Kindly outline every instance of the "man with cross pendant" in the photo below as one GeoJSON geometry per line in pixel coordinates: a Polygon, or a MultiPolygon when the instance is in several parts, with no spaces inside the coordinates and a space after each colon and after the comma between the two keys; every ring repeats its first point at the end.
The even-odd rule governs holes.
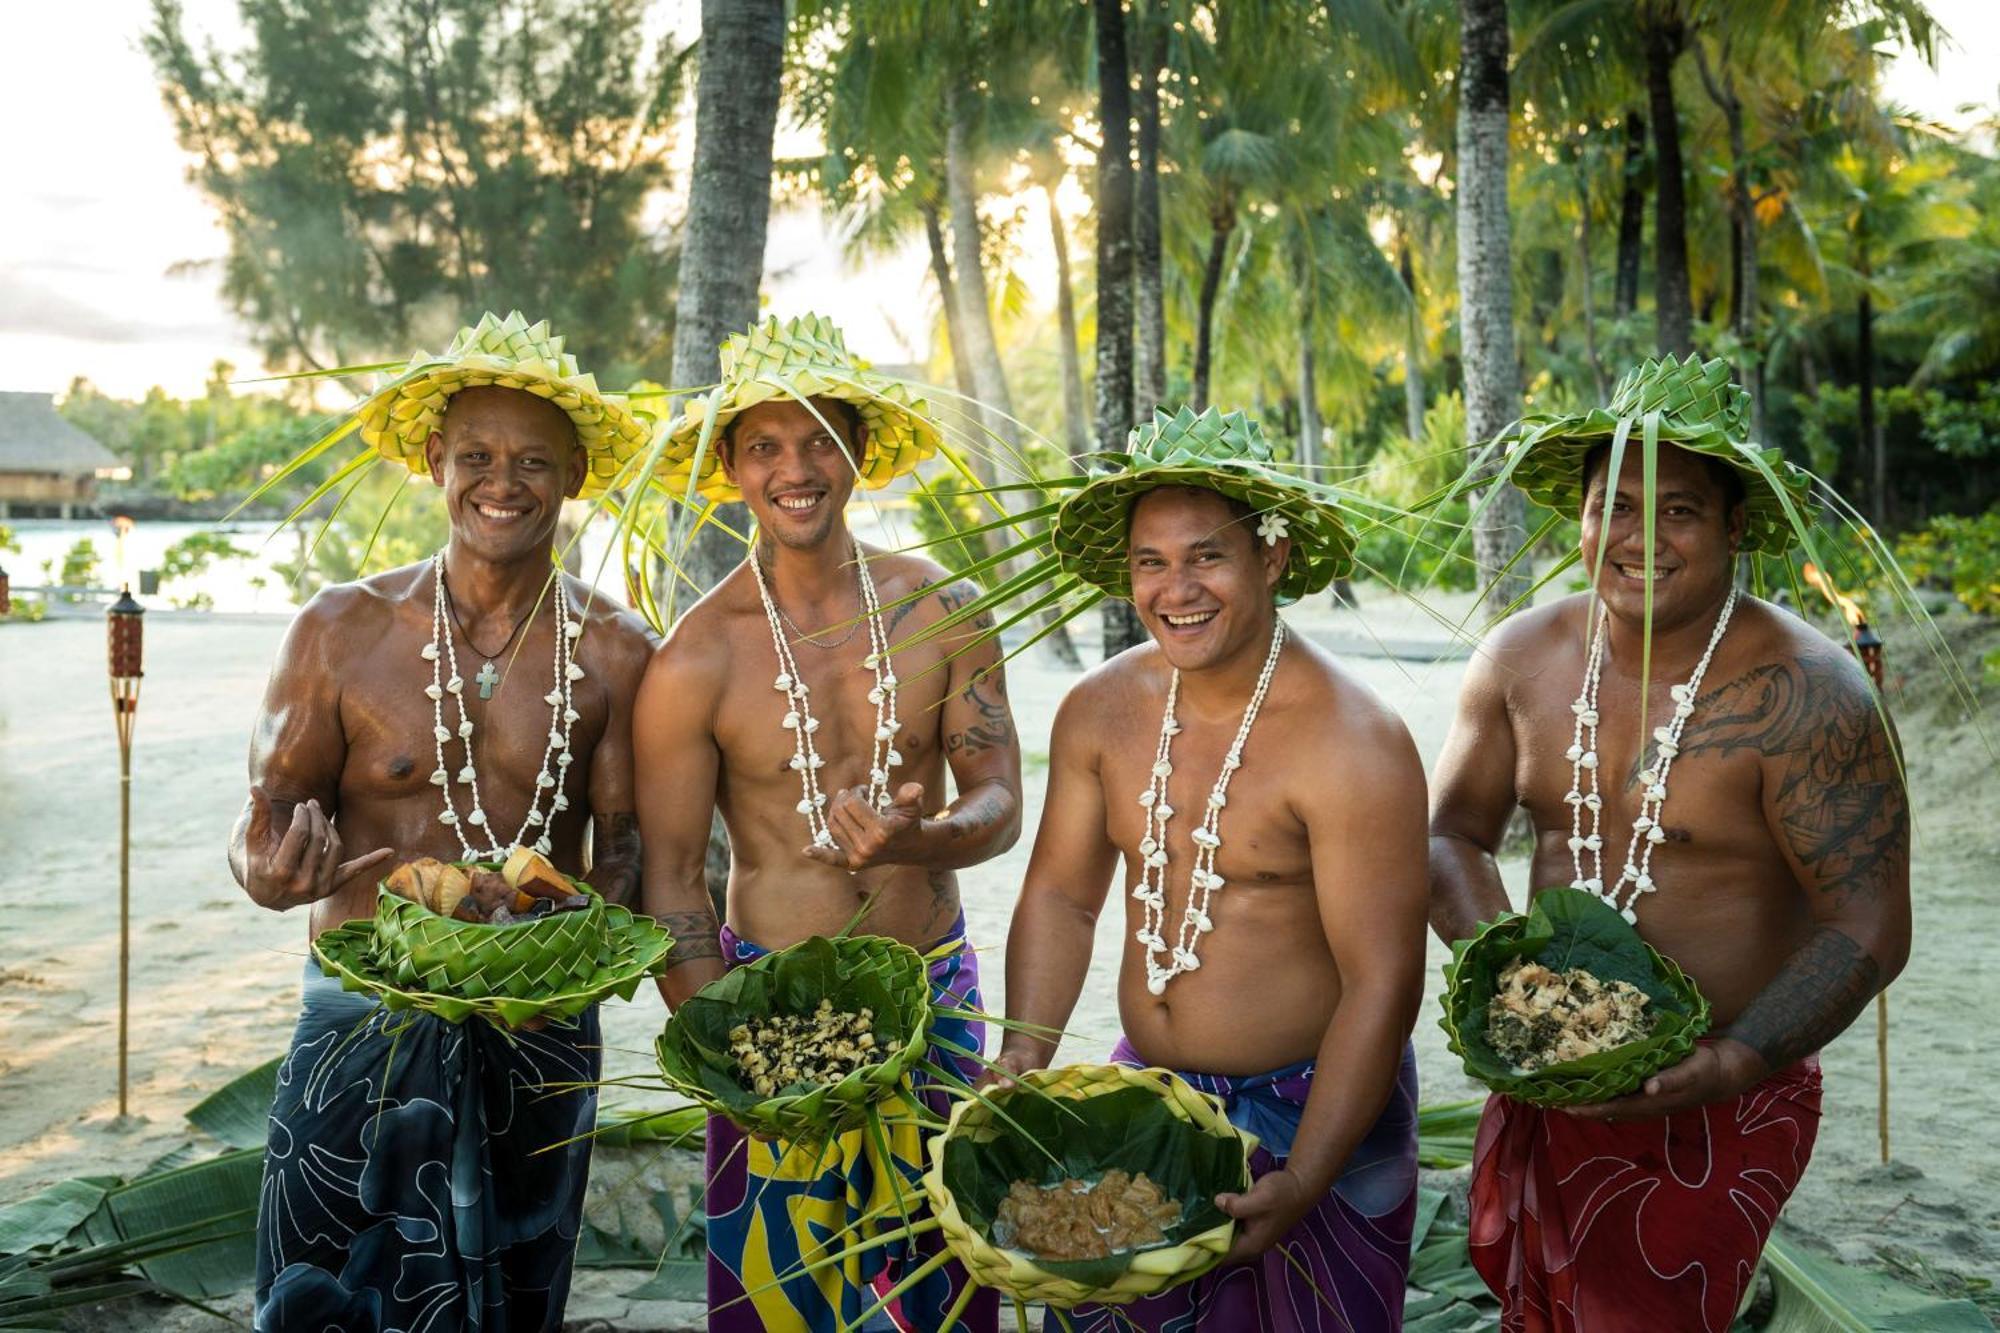
{"type": "Polygon", "coordinates": [[[479,686],[480,699],[491,699],[494,687],[499,683],[500,677],[496,672],[492,660],[487,660],[473,679],[479,686]]]}

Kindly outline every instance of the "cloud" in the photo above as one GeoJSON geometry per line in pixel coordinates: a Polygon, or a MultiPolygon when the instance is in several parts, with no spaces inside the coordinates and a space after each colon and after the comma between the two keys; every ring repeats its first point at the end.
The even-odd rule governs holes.
{"type": "Polygon", "coordinates": [[[100,309],[90,303],[39,282],[14,266],[0,266],[0,332],[66,338],[87,343],[123,345],[165,341],[236,342],[242,331],[218,309],[210,318],[173,321],[135,319],[100,309]]]}

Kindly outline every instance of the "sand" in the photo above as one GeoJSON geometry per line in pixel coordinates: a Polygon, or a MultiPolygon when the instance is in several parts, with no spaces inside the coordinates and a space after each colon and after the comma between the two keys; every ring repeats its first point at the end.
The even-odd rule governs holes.
{"type": "MultiPolygon", "coordinates": [[[[224,860],[225,840],[244,795],[246,739],[284,618],[149,615],[146,681],[138,720],[133,785],[131,1094],[136,1120],[116,1125],[118,759],[103,676],[103,626],[95,620],[0,626],[0,832],[7,870],[0,889],[0,1201],[73,1175],[134,1171],[187,1141],[183,1111],[230,1077],[283,1051],[294,1018],[305,921],[255,908],[233,883],[224,860]]],[[[1827,1112],[1816,1156],[1787,1217],[1852,1259],[1872,1259],[1881,1245],[1907,1246],[1935,1265],[1986,1276],[2000,1270],[2000,1163],[1984,1153],[1992,1120],[1980,1071],[1994,1068],[1986,1016],[2000,1009],[2000,969],[1989,964],[1999,782],[1976,737],[1910,706],[1901,717],[1917,799],[1916,944],[1908,970],[1891,991],[1894,1161],[1877,1160],[1875,1030],[1871,1015],[1826,1050],[1827,1112]]],[[[1369,597],[1364,612],[1292,611],[1293,625],[1355,655],[1351,666],[1403,713],[1427,762],[1440,749],[1462,667],[1437,627],[1397,603],[1369,597]],[[1383,643],[1411,656],[1445,661],[1398,661],[1379,656],[1383,643]]],[[[1005,928],[1031,841],[1026,836],[1010,854],[963,876],[971,940],[980,950],[991,1005],[1002,1005],[1005,928]]],[[[1015,662],[1011,687],[1026,752],[1029,829],[1038,815],[1050,719],[1070,676],[1033,655],[1015,662]]],[[[1107,913],[1095,967],[1063,1050],[1066,1059],[1100,1059],[1118,1035],[1110,967],[1120,920],[1107,913]]],[[[687,1312],[619,1300],[633,1274],[586,1275],[570,1315],[576,1327],[668,1328],[687,1312]]],[[[644,993],[638,1002],[606,1008],[607,1075],[644,1073],[663,1011],[644,993]]],[[[1445,1048],[1431,999],[1415,1033],[1426,1102],[1475,1095],[1445,1048]]],[[[639,1166],[623,1159],[599,1165],[600,1194],[639,1166]]],[[[1516,901],[1525,887],[1522,864],[1505,867],[1516,901]]],[[[1433,977],[1446,951],[1431,942],[1433,977]]],[[[612,1090],[611,1106],[636,1095],[612,1090]]]]}

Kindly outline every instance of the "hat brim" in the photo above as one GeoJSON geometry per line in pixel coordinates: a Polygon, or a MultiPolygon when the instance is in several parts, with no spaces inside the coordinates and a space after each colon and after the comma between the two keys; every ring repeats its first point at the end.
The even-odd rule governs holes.
{"type": "Polygon", "coordinates": [[[926,405],[906,384],[843,368],[807,366],[792,369],[786,377],[761,376],[728,382],[721,397],[713,394],[691,398],[668,431],[661,469],[685,481],[696,454],[710,412],[715,425],[700,459],[699,492],[716,503],[741,500],[741,493],[722,466],[717,447],[730,422],[750,408],[773,400],[803,402],[816,397],[837,399],[854,407],[868,432],[865,450],[855,466],[859,486],[877,490],[936,455],[942,439],[938,426],[926,414],[926,405]]]}
{"type": "Polygon", "coordinates": [[[585,499],[605,492],[633,458],[644,451],[651,432],[647,419],[617,398],[575,381],[491,356],[474,356],[415,369],[375,393],[357,411],[362,439],[384,456],[421,474],[428,472],[427,446],[430,436],[440,430],[450,397],[467,388],[493,386],[521,390],[550,402],[569,416],[589,464],[579,496],[585,499]]]}
{"type": "Polygon", "coordinates": [[[1064,571],[1113,597],[1130,599],[1129,519],[1132,502],[1148,491],[1168,485],[1209,490],[1251,506],[1259,515],[1275,514],[1285,518],[1292,550],[1275,592],[1279,603],[1288,603],[1321,590],[1351,572],[1355,537],[1335,506],[1305,490],[1298,482],[1225,461],[1215,464],[1151,467],[1112,473],[1090,482],[1065,499],[1052,522],[1051,543],[1064,571]]]}
{"type": "MultiPolygon", "coordinates": [[[[1744,481],[1745,525],[1742,550],[1746,554],[1782,555],[1798,537],[1793,515],[1809,524],[1817,513],[1809,474],[1771,452],[1732,440],[1719,428],[1689,429],[1662,415],[1656,432],[1659,441],[1730,465],[1744,481]],[[1773,484],[1774,476],[1787,494],[1782,500],[1773,484]]],[[[1622,418],[1601,408],[1582,414],[1522,422],[1508,446],[1509,481],[1538,503],[1565,516],[1579,515],[1584,500],[1583,466],[1590,451],[1613,440],[1623,421],[1629,421],[1626,447],[1636,456],[1643,445],[1643,418],[1622,418]]]]}

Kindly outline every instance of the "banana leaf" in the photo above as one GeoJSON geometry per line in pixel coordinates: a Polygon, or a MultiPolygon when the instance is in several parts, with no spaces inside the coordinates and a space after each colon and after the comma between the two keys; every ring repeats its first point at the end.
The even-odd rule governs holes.
{"type": "Polygon", "coordinates": [[[1942,1298],[1907,1285],[1878,1271],[1850,1266],[1812,1253],[1780,1233],[1774,1233],[1767,1243],[1762,1263],[1773,1280],[1776,1302],[1770,1318],[1761,1327],[1761,1333],[1925,1333],[1992,1333],[1993,1325],[1971,1300],[1942,1298]]]}
{"type": "Polygon", "coordinates": [[[1709,1004],[1677,965],[1648,946],[1619,912],[1588,892],[1562,887],[1538,891],[1527,914],[1507,913],[1455,948],[1448,966],[1440,1022],[1469,1076],[1507,1096],[1540,1105],[1574,1105],[1601,1101],[1633,1091],[1650,1075],[1686,1057],[1709,1024],[1709,1004]],[[1555,970],[1586,969],[1604,981],[1625,980],[1649,996],[1648,1010],[1656,1015],[1655,1028],[1646,1039],[1526,1073],[1495,1052],[1486,1039],[1486,1013],[1503,968],[1516,957],[1526,957],[1555,970]]]}
{"type": "Polygon", "coordinates": [[[0,1209],[0,1255],[20,1255],[32,1250],[56,1245],[99,1209],[112,1181],[74,1179],[60,1182],[25,1199],[0,1209]]]}
{"type": "Polygon", "coordinates": [[[1432,1169],[1451,1169],[1470,1165],[1484,1102],[1481,1098],[1451,1103],[1419,1106],[1417,1125],[1417,1158],[1420,1166],[1432,1169]]]}
{"type": "Polygon", "coordinates": [[[278,1072],[283,1057],[278,1057],[240,1075],[198,1103],[186,1113],[187,1121],[233,1148],[261,1148],[267,1143],[269,1111],[276,1092],[278,1072]]]}
{"type": "Polygon", "coordinates": [[[185,1299],[207,1300],[246,1289],[255,1278],[254,1230],[262,1172],[262,1146],[234,1151],[188,1166],[138,1178],[108,1191],[98,1211],[83,1226],[83,1236],[94,1244],[143,1243],[156,1236],[194,1225],[197,1229],[170,1252],[140,1263],[140,1270],[155,1287],[185,1299]]]}

